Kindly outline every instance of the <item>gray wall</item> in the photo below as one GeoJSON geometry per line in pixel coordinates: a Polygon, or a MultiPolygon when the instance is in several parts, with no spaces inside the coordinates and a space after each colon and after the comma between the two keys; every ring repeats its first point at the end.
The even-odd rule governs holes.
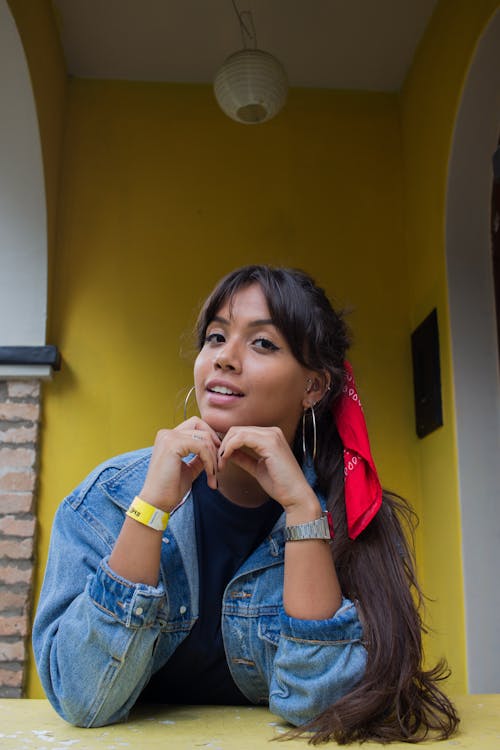
{"type": "Polygon", "coordinates": [[[497,11],[481,39],[466,80],[455,128],[448,179],[446,238],[458,450],[466,620],[467,660],[469,690],[474,693],[500,691],[500,589],[498,582],[500,571],[500,393],[490,231],[492,176],[491,158],[496,146],[500,129],[500,11],[497,11]]]}

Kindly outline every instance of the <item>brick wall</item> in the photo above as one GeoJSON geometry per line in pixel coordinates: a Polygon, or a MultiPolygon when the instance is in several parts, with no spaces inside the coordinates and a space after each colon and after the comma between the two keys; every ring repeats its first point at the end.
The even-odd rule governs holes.
{"type": "Polygon", "coordinates": [[[27,640],[29,636],[36,516],[36,476],[40,411],[40,383],[35,380],[0,380],[0,697],[21,697],[23,693],[27,655],[27,640]]]}

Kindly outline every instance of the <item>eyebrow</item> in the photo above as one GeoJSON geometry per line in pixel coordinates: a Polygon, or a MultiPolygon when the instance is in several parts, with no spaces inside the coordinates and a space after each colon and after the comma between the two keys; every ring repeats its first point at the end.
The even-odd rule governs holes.
{"type": "MultiPolygon", "coordinates": [[[[272,319],[268,318],[269,319],[259,319],[249,322],[248,325],[250,327],[259,327],[265,325],[271,325],[277,327],[272,319]]],[[[218,322],[227,325],[231,324],[229,320],[221,316],[215,315],[211,322],[218,322]]]]}

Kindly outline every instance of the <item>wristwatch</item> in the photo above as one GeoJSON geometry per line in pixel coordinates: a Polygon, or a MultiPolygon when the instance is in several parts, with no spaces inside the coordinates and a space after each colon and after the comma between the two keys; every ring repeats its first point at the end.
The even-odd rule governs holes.
{"type": "Polygon", "coordinates": [[[285,527],[285,542],[292,541],[297,541],[315,539],[330,541],[334,538],[333,524],[330,512],[324,511],[320,519],[304,523],[285,527]]]}

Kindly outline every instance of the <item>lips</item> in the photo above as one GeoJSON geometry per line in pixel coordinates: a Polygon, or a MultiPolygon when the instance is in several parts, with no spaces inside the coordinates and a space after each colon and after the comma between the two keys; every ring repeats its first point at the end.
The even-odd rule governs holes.
{"type": "Polygon", "coordinates": [[[231,384],[219,382],[212,381],[207,384],[207,390],[211,393],[218,394],[224,396],[243,397],[244,394],[237,388],[231,384]]]}

